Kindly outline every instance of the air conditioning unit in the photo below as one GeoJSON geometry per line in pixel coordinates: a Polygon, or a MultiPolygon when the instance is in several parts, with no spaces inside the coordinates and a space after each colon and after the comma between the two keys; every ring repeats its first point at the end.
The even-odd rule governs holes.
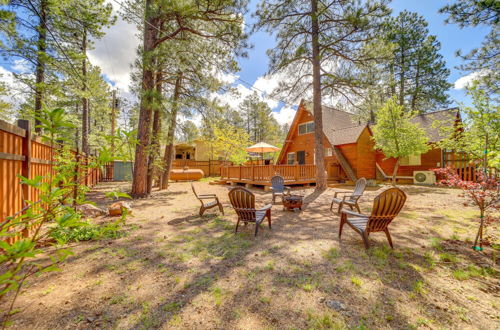
{"type": "Polygon", "coordinates": [[[414,170],[413,175],[414,184],[431,185],[436,183],[436,177],[434,172],[432,171],[415,171],[414,170]]]}

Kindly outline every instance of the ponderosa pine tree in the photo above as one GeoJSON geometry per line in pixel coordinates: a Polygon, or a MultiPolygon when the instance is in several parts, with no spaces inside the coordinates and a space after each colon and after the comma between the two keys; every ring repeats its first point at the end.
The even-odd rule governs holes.
{"type": "MultiPolygon", "coordinates": [[[[232,52],[239,46],[243,36],[241,26],[242,18],[241,13],[246,6],[246,0],[208,0],[196,1],[190,0],[181,2],[162,0],[146,0],[143,7],[141,3],[134,3],[144,9],[143,44],[141,52],[142,58],[142,76],[141,80],[139,126],[134,168],[134,176],[132,186],[132,194],[136,197],[143,197],[148,195],[147,183],[148,161],[148,149],[151,143],[151,122],[155,99],[155,74],[156,68],[155,60],[161,52],[159,46],[196,35],[200,40],[208,40],[215,44],[219,43],[224,44],[226,52],[232,52]]],[[[181,77],[182,72],[178,72],[176,79],[181,77]]],[[[176,50],[182,52],[190,48],[176,50]]],[[[167,157],[167,162],[171,162],[171,157],[167,157]]],[[[200,57],[203,53],[197,53],[200,57]]]]}
{"type": "Polygon", "coordinates": [[[498,94],[500,77],[500,49],[498,45],[500,44],[500,30],[499,26],[500,18],[500,2],[497,0],[457,0],[440,9],[440,13],[448,14],[445,23],[456,23],[461,27],[490,26],[491,30],[482,42],[481,47],[474,49],[464,56],[459,49],[457,53],[465,62],[459,68],[465,71],[472,72],[477,72],[481,77],[482,83],[485,84],[490,92],[498,94]]]}
{"type": "Polygon", "coordinates": [[[282,137],[280,125],[272,115],[272,110],[269,105],[260,98],[256,92],[254,92],[245,98],[239,107],[239,112],[242,118],[244,124],[243,126],[250,138],[251,142],[255,143],[262,142],[273,144],[282,143],[282,137]]]}
{"type": "Polygon", "coordinates": [[[15,27],[7,32],[5,41],[1,50],[4,55],[13,58],[18,58],[32,70],[29,75],[20,76],[22,82],[27,84],[33,88],[33,113],[28,115],[35,118],[35,131],[40,134],[40,122],[38,119],[42,114],[42,108],[44,107],[46,91],[52,87],[48,81],[54,80],[54,70],[53,66],[59,53],[54,42],[48,35],[48,29],[53,27],[53,15],[50,14],[57,10],[60,4],[56,1],[48,0],[11,0],[6,8],[14,17],[15,27]],[[35,75],[34,82],[30,75],[35,75]]]}
{"type": "Polygon", "coordinates": [[[315,143],[316,189],[323,190],[327,185],[324,156],[322,112],[322,95],[332,96],[337,100],[343,99],[350,103],[364,83],[359,78],[360,68],[376,60],[376,55],[365,51],[364,45],[375,37],[375,32],[379,29],[382,18],[390,13],[385,0],[361,2],[342,0],[321,1],[317,0],[262,0],[256,13],[258,20],[255,28],[263,28],[277,36],[277,46],[267,51],[271,61],[270,74],[283,74],[288,78],[281,82],[275,94],[287,96],[295,101],[299,98],[312,96],[315,128],[314,137],[315,143]]]}
{"type": "Polygon", "coordinates": [[[382,70],[390,73],[389,80],[381,83],[388,86],[392,96],[396,94],[399,104],[412,111],[425,112],[438,109],[449,104],[447,92],[451,86],[447,81],[450,73],[443,58],[439,53],[440,45],[435,36],[429,34],[426,20],[415,12],[402,11],[398,16],[388,18],[384,26],[383,41],[392,45],[392,56],[388,61],[382,62],[382,70]]]}
{"type": "MultiPolygon", "coordinates": [[[[33,103],[28,103],[26,108],[33,110],[22,115],[27,118],[35,118],[35,129],[39,131],[37,118],[41,116],[43,108],[51,106],[61,98],[65,99],[65,88],[60,84],[71,82],[78,82],[83,94],[85,84],[82,76],[82,72],[75,68],[81,68],[85,57],[82,53],[82,39],[78,37],[86,28],[92,37],[97,38],[102,35],[102,28],[112,23],[110,4],[105,6],[104,1],[76,0],[57,1],[53,0],[12,0],[4,10],[14,17],[15,27],[8,30],[2,28],[5,38],[1,50],[4,55],[21,60],[27,71],[17,75],[17,79],[29,87],[26,99],[33,97],[33,103]]],[[[2,26],[8,24],[4,22],[2,26]]]]}
{"type": "Polygon", "coordinates": [[[89,88],[89,66],[87,55],[87,51],[92,49],[93,44],[95,40],[101,38],[104,34],[104,28],[108,27],[114,23],[116,19],[112,14],[112,5],[102,0],[75,0],[66,2],[66,6],[61,6],[60,12],[54,20],[55,31],[65,47],[65,53],[68,54],[73,62],[73,66],[68,68],[70,71],[66,73],[71,76],[79,76],[79,79],[74,80],[80,88],[81,107],[82,111],[81,116],[81,139],[82,151],[86,153],[90,152],[89,143],[90,117],[89,100],[92,96],[92,92],[89,88]],[[75,68],[79,68],[79,72],[74,72],[75,68]]]}

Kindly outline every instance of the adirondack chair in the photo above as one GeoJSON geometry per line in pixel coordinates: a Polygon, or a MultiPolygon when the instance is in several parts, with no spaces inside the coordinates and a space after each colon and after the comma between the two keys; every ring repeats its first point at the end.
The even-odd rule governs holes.
{"type": "Polygon", "coordinates": [[[290,195],[290,191],[291,191],[290,187],[286,187],[284,184],[285,180],[282,176],[274,176],[271,179],[272,188],[271,186],[272,195],[272,202],[274,205],[276,196],[281,196],[283,202],[283,197],[286,195],[290,195]]]}
{"type": "Polygon", "coordinates": [[[242,187],[236,187],[229,192],[229,197],[232,205],[238,217],[237,224],[236,223],[235,233],[237,232],[240,221],[243,221],[246,226],[248,222],[253,222],[256,224],[255,233],[254,235],[257,236],[258,230],[261,222],[267,217],[269,227],[271,230],[271,209],[273,205],[269,204],[260,209],[255,209],[255,195],[248,190],[242,187]]]}
{"type": "Polygon", "coordinates": [[[224,211],[222,205],[219,200],[217,196],[214,194],[204,194],[198,195],[195,189],[193,184],[191,183],[192,190],[197,199],[199,200],[201,204],[199,212],[199,215],[202,216],[206,210],[218,206],[221,213],[224,215],[224,211]]]}
{"type": "Polygon", "coordinates": [[[361,178],[356,181],[355,188],[353,192],[335,192],[334,197],[331,203],[330,211],[332,211],[334,204],[339,204],[337,214],[340,214],[342,207],[345,205],[349,206],[352,211],[354,206],[361,213],[358,203],[358,201],[363,194],[367,184],[366,178],[361,178]],[[340,194],[346,194],[342,198],[336,196],[340,194]]]}
{"type": "Polygon", "coordinates": [[[378,195],[374,200],[371,215],[364,215],[350,210],[342,209],[341,214],[339,232],[339,240],[341,237],[343,225],[347,224],[353,229],[362,236],[366,250],[370,247],[368,238],[370,233],[384,231],[392,249],[393,247],[392,240],[388,228],[388,226],[391,222],[398,214],[404,205],[407,197],[405,193],[398,188],[391,188],[378,195]]]}

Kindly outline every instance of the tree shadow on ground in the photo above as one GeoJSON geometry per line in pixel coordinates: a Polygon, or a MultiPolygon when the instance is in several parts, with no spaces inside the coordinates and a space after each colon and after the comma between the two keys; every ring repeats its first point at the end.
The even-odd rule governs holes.
{"type": "MultiPolygon", "coordinates": [[[[351,327],[361,326],[402,328],[415,327],[405,309],[405,305],[414,305],[420,313],[451,322],[458,320],[449,306],[468,307],[463,301],[428,280],[433,271],[425,254],[430,249],[426,244],[431,236],[442,239],[443,252],[452,252],[468,262],[475,255],[465,244],[453,250],[440,234],[432,229],[418,230],[412,225],[412,213],[403,214],[389,226],[396,247],[394,251],[390,249],[383,233],[370,237],[372,249],[366,253],[360,236],[345,226],[341,242],[337,237],[339,219],[328,211],[330,197],[318,193],[303,212],[281,211],[281,206],[273,208],[273,229],[269,231],[264,223],[257,237],[253,237],[253,225],[234,235],[235,216],[229,207],[226,217],[222,217],[215,213],[199,218],[196,207],[182,209],[175,218],[167,222],[158,217],[145,222],[135,218],[130,226],[141,226],[140,236],[133,231],[125,238],[79,244],[76,256],[70,258],[64,268],[76,269],[85,262],[89,267],[83,272],[82,279],[74,282],[77,287],[87,274],[104,279],[102,284],[88,284],[69,294],[63,310],[57,309],[50,324],[55,327],[71,324],[82,315],[90,315],[95,320],[78,323],[79,327],[96,326],[136,328],[155,328],[183,326],[175,322],[181,313],[192,313],[199,307],[203,313],[210,309],[214,314],[203,314],[204,324],[190,324],[189,327],[232,327],[237,320],[238,310],[260,317],[274,327],[298,326],[302,328],[314,327],[315,318],[331,315],[351,327]],[[201,296],[213,296],[217,286],[229,291],[219,306],[193,306],[201,296]],[[339,301],[346,306],[346,310],[333,311],[319,299],[339,301]],[[448,299],[447,303],[434,301],[434,295],[426,295],[423,290],[435,290],[448,299]],[[133,301],[117,302],[121,296],[130,297],[133,292],[138,299],[133,301]],[[89,305],[87,297],[98,297],[99,307],[89,305]],[[175,227],[175,233],[162,234],[166,225],[175,227]],[[277,306],[273,300],[282,301],[285,296],[287,303],[277,306]],[[245,279],[224,285],[224,281],[238,280],[239,275],[245,279]],[[220,323],[212,324],[212,317],[219,318],[220,323]],[[102,295],[108,291],[116,292],[114,296],[102,295]],[[311,306],[304,309],[302,300],[311,306]],[[116,320],[129,323],[111,323],[116,320]]],[[[64,284],[68,277],[78,275],[62,273],[44,274],[36,286],[43,286],[49,281],[64,284]]],[[[363,210],[370,208],[373,192],[369,192],[362,205],[363,210]]],[[[439,269],[450,272],[458,266],[451,264],[438,264],[439,269]]],[[[32,324],[37,324],[37,314],[29,315],[32,324]]],[[[269,198],[264,191],[257,194],[261,200],[269,198]]],[[[50,294],[35,298],[49,300],[50,294]]]]}

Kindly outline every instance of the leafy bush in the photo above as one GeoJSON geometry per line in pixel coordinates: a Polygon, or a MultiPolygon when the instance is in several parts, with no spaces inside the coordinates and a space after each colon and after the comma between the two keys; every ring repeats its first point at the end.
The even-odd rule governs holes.
{"type": "Polygon", "coordinates": [[[78,242],[81,241],[96,240],[106,238],[117,238],[123,236],[125,233],[121,229],[121,225],[120,220],[116,222],[111,223],[104,225],[98,225],[87,222],[85,225],[76,227],[57,227],[52,231],[50,236],[56,240],[60,244],[65,244],[72,241],[78,242]]]}

